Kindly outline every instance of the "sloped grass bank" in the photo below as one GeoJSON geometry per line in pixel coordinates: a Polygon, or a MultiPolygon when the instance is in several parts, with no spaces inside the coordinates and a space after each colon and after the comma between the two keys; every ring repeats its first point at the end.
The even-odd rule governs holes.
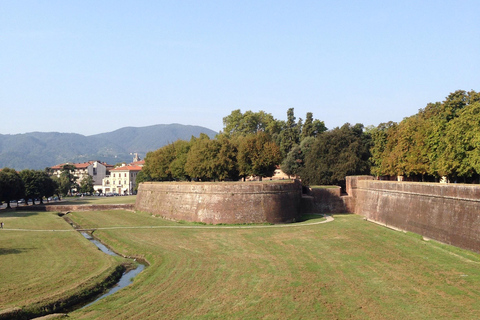
{"type": "Polygon", "coordinates": [[[336,215],[333,222],[322,224],[311,224],[316,218],[287,226],[202,226],[184,225],[152,217],[144,213],[112,212],[76,212],[71,214],[72,219],[85,228],[97,228],[94,235],[123,254],[142,257],[151,265],[138,276],[133,284],[87,308],[70,313],[70,319],[221,319],[402,319],[477,319],[480,309],[480,255],[431,241],[426,242],[418,235],[390,230],[368,222],[356,215],[336,215]]]}
{"type": "Polygon", "coordinates": [[[62,310],[81,302],[89,297],[102,293],[105,288],[112,285],[123,273],[125,260],[108,256],[101,252],[78,232],[72,230],[71,226],[55,214],[48,212],[11,212],[0,212],[0,219],[5,225],[4,229],[0,229],[0,272],[1,276],[0,295],[0,319],[26,319],[62,310]]]}
{"type": "Polygon", "coordinates": [[[64,198],[62,202],[52,202],[52,204],[56,204],[56,203],[60,204],[73,205],[99,205],[122,204],[135,204],[136,199],[136,195],[130,195],[128,196],[119,196],[109,197],[99,196],[101,197],[96,196],[74,197],[68,197],[64,198]]]}

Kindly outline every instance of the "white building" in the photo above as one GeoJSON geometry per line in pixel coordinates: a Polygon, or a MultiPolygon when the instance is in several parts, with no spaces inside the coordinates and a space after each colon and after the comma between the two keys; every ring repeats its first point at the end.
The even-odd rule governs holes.
{"type": "Polygon", "coordinates": [[[133,194],[136,182],[136,178],[138,173],[142,170],[143,162],[141,166],[136,163],[133,164],[121,166],[110,170],[110,175],[104,178],[102,182],[102,189],[105,194],[111,193],[116,194],[133,194]]]}
{"type": "Polygon", "coordinates": [[[71,172],[77,179],[77,183],[80,183],[86,175],[92,176],[94,185],[94,190],[96,191],[102,188],[102,183],[104,178],[109,175],[109,171],[115,166],[95,160],[82,163],[67,163],[61,164],[51,167],[53,177],[54,176],[60,177],[62,171],[63,165],[72,165],[75,169],[71,172]]]}

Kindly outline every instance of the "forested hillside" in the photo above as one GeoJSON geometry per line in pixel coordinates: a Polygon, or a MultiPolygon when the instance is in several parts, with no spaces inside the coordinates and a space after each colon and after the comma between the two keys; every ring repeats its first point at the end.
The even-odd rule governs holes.
{"type": "Polygon", "coordinates": [[[202,132],[212,137],[217,133],[212,130],[198,126],[189,126],[177,124],[170,124],[136,128],[132,127],[123,128],[112,132],[89,136],[84,136],[79,134],[51,132],[47,133],[36,132],[12,135],[0,135],[0,168],[9,167],[17,170],[28,169],[42,169],[66,162],[83,162],[91,160],[98,160],[113,164],[120,162],[129,162],[133,159],[131,153],[136,152],[142,157],[148,152],[179,139],[189,139],[193,136],[199,136],[202,132]]]}

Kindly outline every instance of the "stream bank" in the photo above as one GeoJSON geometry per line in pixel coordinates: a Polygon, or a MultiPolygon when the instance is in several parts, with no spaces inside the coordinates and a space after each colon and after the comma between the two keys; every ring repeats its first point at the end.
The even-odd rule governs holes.
{"type": "MultiPolygon", "coordinates": [[[[17,320],[28,320],[49,315],[56,317],[66,316],[68,312],[72,312],[79,309],[87,307],[101,299],[116,292],[132,283],[132,279],[146,268],[147,263],[138,261],[135,259],[124,257],[132,261],[116,266],[113,270],[105,279],[100,282],[87,287],[79,293],[47,303],[41,302],[26,306],[10,308],[0,311],[0,320],[6,319],[17,320]]],[[[107,254],[114,256],[120,256],[92,236],[91,233],[81,232],[79,226],[74,224],[72,220],[67,217],[68,211],[67,214],[58,214],[76,230],[80,232],[83,236],[96,245],[98,249],[107,254]]]]}

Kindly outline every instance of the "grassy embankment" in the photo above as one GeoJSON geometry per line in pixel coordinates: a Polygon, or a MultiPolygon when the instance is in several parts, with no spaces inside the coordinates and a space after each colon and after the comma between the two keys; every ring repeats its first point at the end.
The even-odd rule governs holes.
{"type": "MultiPolygon", "coordinates": [[[[322,224],[311,224],[316,218],[293,225],[244,227],[228,226],[197,226],[166,221],[148,214],[122,211],[74,212],[69,215],[78,224],[87,228],[98,228],[95,235],[124,255],[144,257],[150,264],[131,285],[87,308],[70,313],[70,319],[172,319],[180,318],[291,319],[477,319],[480,309],[480,255],[431,241],[425,243],[420,236],[409,233],[398,232],[369,223],[354,215],[335,215],[335,221],[322,224]]],[[[48,274],[50,266],[33,262],[39,253],[32,250],[41,244],[31,245],[29,240],[10,239],[9,254],[1,254],[2,282],[21,283],[21,277],[48,278],[32,284],[32,289],[48,295],[72,283],[58,282],[53,286],[48,280],[54,281],[56,274],[48,274]],[[3,263],[4,257],[22,255],[25,263],[38,265],[36,277],[31,275],[33,269],[21,269],[18,262],[3,263]]],[[[50,250],[50,258],[56,261],[58,243],[62,242],[63,232],[44,233],[43,251],[50,250]]],[[[24,303],[19,295],[14,299],[9,297],[15,290],[13,284],[7,292],[2,283],[0,297],[18,301],[8,306],[24,303]]],[[[39,213],[18,220],[20,224],[36,229],[36,224],[27,222],[33,217],[51,215],[51,213],[39,213]]],[[[91,244],[75,238],[79,251],[91,248],[91,244]]],[[[77,267],[89,275],[93,272],[77,260],[77,267]]],[[[0,232],[1,248],[8,233],[0,232]]],[[[35,300],[35,296],[25,291],[28,300],[35,300]]],[[[67,228],[64,223],[50,227],[67,228]]],[[[22,235],[30,237],[33,232],[22,235]]],[[[83,255],[85,260],[91,253],[83,255]]],[[[6,307],[2,301],[0,308],[6,307]]],[[[105,257],[96,260],[105,261],[105,257]]],[[[80,276],[76,273],[69,276],[80,276]]]]}
{"type": "Polygon", "coordinates": [[[98,212],[73,213],[72,218],[84,227],[136,227],[129,229],[99,229],[94,234],[125,254],[143,256],[152,265],[137,277],[132,285],[86,309],[69,314],[71,319],[172,319],[181,318],[210,319],[223,318],[246,319],[453,319],[477,319],[480,309],[480,255],[431,241],[424,242],[419,235],[394,231],[367,222],[355,215],[335,215],[335,221],[323,224],[307,225],[316,219],[289,226],[235,227],[189,226],[154,218],[145,213],[98,212]]]}
{"type": "Polygon", "coordinates": [[[0,210],[0,220],[6,224],[0,234],[0,313],[13,308],[22,308],[27,314],[38,314],[39,310],[53,308],[52,304],[66,303],[68,299],[75,299],[91,293],[100,288],[100,284],[115,271],[124,260],[108,256],[101,252],[80,234],[72,229],[63,219],[50,212],[20,212],[0,210]]]}
{"type": "Polygon", "coordinates": [[[91,196],[89,197],[66,197],[62,199],[62,201],[55,202],[51,202],[51,204],[57,204],[66,205],[70,204],[75,205],[91,205],[96,204],[94,205],[117,204],[131,204],[136,202],[136,196],[127,196],[105,197],[97,197],[91,196]]]}

